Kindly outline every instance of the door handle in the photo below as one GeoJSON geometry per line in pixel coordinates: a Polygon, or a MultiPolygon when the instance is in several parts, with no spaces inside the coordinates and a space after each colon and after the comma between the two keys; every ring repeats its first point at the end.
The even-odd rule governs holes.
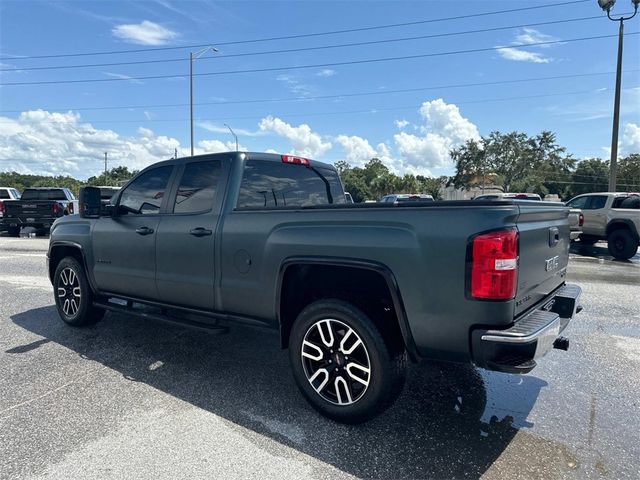
{"type": "Polygon", "coordinates": [[[137,234],[145,236],[146,235],[153,234],[154,232],[155,231],[151,228],[144,226],[142,227],[140,227],[135,230],[137,234]]]}
{"type": "Polygon", "coordinates": [[[191,229],[189,233],[194,236],[199,237],[207,236],[212,235],[212,230],[206,229],[202,227],[196,227],[198,228],[191,229]]]}

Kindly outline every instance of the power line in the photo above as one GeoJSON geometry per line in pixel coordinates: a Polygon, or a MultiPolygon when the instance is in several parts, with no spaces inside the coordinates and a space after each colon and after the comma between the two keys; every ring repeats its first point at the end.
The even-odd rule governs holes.
{"type": "MultiPolygon", "coordinates": [[[[194,105],[202,106],[211,105],[226,105],[307,101],[329,99],[347,98],[365,96],[373,96],[402,93],[409,93],[433,90],[499,85],[563,79],[610,75],[615,74],[614,71],[602,72],[584,73],[517,79],[482,82],[441,85],[411,88],[391,90],[384,90],[343,93],[330,95],[304,96],[263,99],[233,100],[194,103],[194,105]]],[[[175,103],[173,104],[162,104],[102,106],[88,107],[39,107],[44,110],[71,110],[75,111],[128,109],[145,108],[167,108],[188,106],[188,103],[175,103]]],[[[19,113],[25,110],[0,110],[0,113],[19,113]]],[[[637,73],[640,69],[623,70],[623,73],[637,73]]]]}
{"type": "MultiPolygon", "coordinates": [[[[352,110],[345,110],[322,112],[304,112],[282,113],[278,114],[279,117],[291,118],[300,117],[316,117],[338,115],[363,114],[374,114],[379,112],[409,110],[414,110],[418,107],[414,104],[412,105],[389,107],[371,107],[366,109],[352,110]]],[[[452,100],[451,103],[459,105],[500,102],[507,101],[572,95],[593,94],[594,90],[584,90],[582,91],[576,91],[534,95],[494,98],[477,100],[459,101],[452,100]]],[[[82,123],[89,123],[93,124],[104,123],[131,123],[150,122],[157,123],[180,122],[188,120],[188,118],[171,118],[167,119],[140,119],[136,120],[124,119],[98,120],[82,120],[82,123]]],[[[265,115],[242,116],[224,117],[217,120],[219,122],[234,120],[258,120],[264,118],[265,115]]],[[[61,121],[43,121],[37,123],[46,124],[57,124],[61,121]]],[[[9,121],[0,121],[0,124],[16,122],[13,120],[9,121]]]]}
{"type": "MultiPolygon", "coordinates": [[[[411,55],[347,61],[315,64],[260,68],[214,72],[197,73],[193,76],[217,76],[235,74],[268,72],[300,69],[317,68],[386,62],[392,61],[444,56],[460,54],[476,53],[509,49],[566,43],[594,40],[616,37],[619,35],[603,35],[587,37],[523,44],[515,44],[508,46],[489,47],[474,49],[411,55]]],[[[121,81],[167,79],[172,78],[184,78],[188,75],[175,74],[177,75],[159,75],[135,77],[90,79],[41,81],[27,82],[9,82],[1,84],[5,86],[15,86],[57,84],[71,84],[121,81]]],[[[638,35],[640,32],[631,32],[624,35],[638,35]]]]}
{"type": "MultiPolygon", "coordinates": [[[[446,37],[514,29],[566,23],[597,19],[601,19],[600,15],[594,16],[524,24],[488,28],[408,37],[348,43],[285,49],[267,51],[230,54],[224,54],[202,58],[207,60],[216,59],[265,55],[311,51],[380,44],[384,44],[408,41],[446,37]]],[[[0,72],[14,72],[84,68],[155,64],[185,62],[186,58],[174,58],[170,59],[146,60],[136,61],[69,65],[32,67],[25,68],[17,67],[0,69],[0,72]]]]}
{"type": "Polygon", "coordinates": [[[308,33],[292,35],[261,38],[222,42],[210,42],[206,44],[187,45],[172,47],[161,47],[107,51],[45,55],[27,56],[10,56],[0,57],[0,60],[14,60],[71,57],[104,55],[151,52],[156,51],[165,51],[196,48],[204,47],[213,44],[217,46],[238,45],[243,44],[295,39],[350,33],[410,26],[472,18],[543,9],[585,3],[591,0],[572,0],[572,1],[511,9],[445,17],[407,22],[329,31],[308,33]]]}

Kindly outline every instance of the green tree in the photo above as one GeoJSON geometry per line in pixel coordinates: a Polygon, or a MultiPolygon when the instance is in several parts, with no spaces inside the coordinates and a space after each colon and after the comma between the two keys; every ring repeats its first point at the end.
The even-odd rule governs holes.
{"type": "Polygon", "coordinates": [[[584,159],[578,163],[575,170],[571,175],[572,181],[571,187],[568,196],[573,196],[581,194],[602,191],[607,191],[608,187],[609,169],[609,161],[598,159],[600,158],[584,159]]]}
{"type": "Polygon", "coordinates": [[[458,188],[468,188],[472,186],[487,173],[488,167],[485,154],[485,139],[479,141],[469,140],[463,145],[458,148],[451,151],[450,155],[456,166],[456,173],[451,179],[449,183],[458,188]]]}
{"type": "Polygon", "coordinates": [[[121,182],[127,181],[133,177],[137,172],[137,170],[131,171],[125,166],[119,166],[113,168],[107,172],[100,175],[91,177],[87,181],[87,185],[98,186],[120,186],[121,182]]]}
{"type": "Polygon", "coordinates": [[[617,174],[617,183],[620,185],[617,190],[628,191],[640,191],[640,154],[635,153],[619,160],[617,174]]]}

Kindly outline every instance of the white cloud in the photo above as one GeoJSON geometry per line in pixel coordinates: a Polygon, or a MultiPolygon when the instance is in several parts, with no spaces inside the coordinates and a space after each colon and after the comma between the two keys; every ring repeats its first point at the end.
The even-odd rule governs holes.
{"type": "MultiPolygon", "coordinates": [[[[199,122],[196,125],[210,132],[232,135],[227,126],[215,124],[215,123],[207,121],[199,122]]],[[[238,128],[233,128],[232,126],[234,132],[240,137],[242,136],[249,137],[265,136],[268,132],[261,130],[254,131],[238,128]]]]}
{"type": "MultiPolygon", "coordinates": [[[[203,140],[198,142],[198,148],[194,148],[194,152],[196,155],[206,153],[217,153],[222,152],[235,151],[235,141],[229,141],[225,142],[218,140],[203,140]]],[[[247,148],[239,144],[238,149],[240,151],[247,151],[247,148]]]]}
{"type": "Polygon", "coordinates": [[[116,37],[132,43],[146,45],[162,45],[177,37],[177,33],[156,23],[146,20],[138,24],[123,24],[115,26],[112,30],[112,34],[116,37]]]}
{"type": "Polygon", "coordinates": [[[322,138],[319,134],[312,132],[311,128],[306,124],[302,124],[298,126],[293,126],[278,118],[268,116],[261,120],[259,126],[260,130],[267,132],[272,132],[289,140],[293,148],[290,153],[300,155],[305,157],[318,158],[331,149],[332,145],[330,142],[323,142],[322,138]]]}
{"type": "Polygon", "coordinates": [[[62,113],[52,113],[41,110],[24,112],[17,118],[0,117],[0,162],[3,170],[13,170],[25,173],[53,175],[71,175],[77,178],[86,178],[101,171],[104,152],[108,152],[111,166],[123,165],[133,169],[139,169],[157,161],[172,157],[176,148],[184,154],[177,139],[156,134],[151,130],[141,127],[134,136],[125,137],[109,129],[101,130],[80,121],[80,115],[72,112],[62,113]]]}
{"type": "Polygon", "coordinates": [[[411,123],[407,121],[403,119],[404,120],[396,120],[395,123],[396,127],[401,130],[411,123]]]}
{"type": "Polygon", "coordinates": [[[640,125],[633,123],[626,123],[624,127],[622,138],[619,149],[620,151],[620,155],[625,156],[634,153],[640,153],[640,125]]]}
{"type": "Polygon", "coordinates": [[[298,76],[285,74],[281,74],[276,77],[276,81],[277,80],[285,84],[290,91],[295,95],[303,97],[310,96],[314,93],[312,87],[302,82],[298,76]]]}
{"type": "Polygon", "coordinates": [[[113,78],[116,78],[125,80],[129,80],[131,84],[141,85],[144,83],[143,82],[130,76],[122,74],[110,72],[103,72],[104,74],[113,78]]]}
{"type": "MultiPolygon", "coordinates": [[[[539,43],[557,41],[558,38],[550,35],[544,34],[535,29],[529,28],[523,28],[519,34],[515,38],[515,42],[523,44],[539,43]]],[[[538,47],[544,48],[548,48],[553,45],[541,45],[538,47]]]]}
{"type": "Polygon", "coordinates": [[[402,157],[401,171],[408,173],[417,173],[422,170],[439,167],[451,166],[450,150],[462,144],[470,139],[479,139],[480,135],[476,126],[460,114],[459,108],[455,105],[445,103],[441,98],[436,100],[424,102],[420,108],[420,112],[425,121],[425,125],[421,128],[422,135],[409,134],[403,131],[393,136],[399,152],[402,157]]]}
{"type": "Polygon", "coordinates": [[[502,57],[508,60],[537,63],[540,64],[545,64],[550,63],[552,59],[541,54],[537,52],[532,52],[510,47],[506,48],[501,48],[498,52],[502,57]]]}
{"type": "MultiPolygon", "coordinates": [[[[513,47],[499,47],[498,54],[502,57],[508,60],[541,64],[546,64],[552,62],[553,58],[546,56],[541,53],[534,50],[525,50],[518,48],[514,48],[526,44],[531,44],[557,41],[558,38],[550,35],[544,34],[532,28],[523,28],[515,37],[512,43],[513,47]]],[[[538,45],[534,47],[528,47],[531,49],[546,49],[555,45],[538,45]]]]}
{"type": "Polygon", "coordinates": [[[345,154],[344,159],[352,166],[361,167],[373,158],[379,158],[390,170],[393,173],[402,175],[408,173],[416,175],[432,176],[431,170],[422,165],[412,165],[408,163],[402,158],[398,158],[393,155],[389,146],[384,143],[380,143],[374,148],[367,139],[357,136],[351,136],[341,135],[336,137],[336,141],[343,147],[345,154]]]}
{"type": "Polygon", "coordinates": [[[379,144],[377,149],[373,148],[367,139],[357,136],[340,135],[335,139],[343,148],[345,152],[345,160],[353,166],[362,166],[370,160],[375,157],[385,161],[391,160],[388,147],[383,143],[379,144]]]}
{"type": "Polygon", "coordinates": [[[337,73],[335,70],[326,68],[328,69],[323,69],[316,74],[317,76],[324,77],[330,77],[336,75],[337,73]]]}

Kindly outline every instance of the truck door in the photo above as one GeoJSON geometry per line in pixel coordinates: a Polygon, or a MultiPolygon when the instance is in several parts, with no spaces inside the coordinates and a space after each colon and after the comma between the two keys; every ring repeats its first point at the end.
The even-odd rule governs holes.
{"type": "Polygon", "coordinates": [[[136,178],[123,191],[118,201],[117,214],[113,217],[102,217],[96,221],[92,235],[94,262],[94,277],[99,290],[106,292],[117,293],[142,299],[157,300],[158,296],[155,280],[156,262],[156,243],[158,226],[164,206],[167,202],[165,194],[174,168],[174,165],[164,165],[146,171],[136,178]]]}
{"type": "Polygon", "coordinates": [[[223,162],[220,158],[204,161],[187,162],[178,174],[179,179],[169,196],[166,215],[161,217],[156,244],[156,280],[160,301],[167,303],[208,310],[214,310],[215,260],[216,234],[224,186],[221,181],[223,162]]]}
{"type": "Polygon", "coordinates": [[[583,227],[583,231],[602,237],[606,237],[607,215],[607,209],[605,209],[608,197],[604,195],[591,195],[588,200],[584,208],[584,212],[585,219],[583,227]]]}

